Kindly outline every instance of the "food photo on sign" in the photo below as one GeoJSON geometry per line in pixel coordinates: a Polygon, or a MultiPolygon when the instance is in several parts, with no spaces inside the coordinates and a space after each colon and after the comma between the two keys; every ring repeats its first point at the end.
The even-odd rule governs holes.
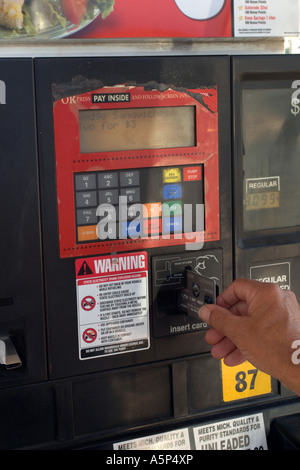
{"type": "Polygon", "coordinates": [[[56,39],[65,38],[86,39],[99,38],[184,37],[231,37],[231,0],[87,0],[0,0],[0,39],[56,39]]]}
{"type": "Polygon", "coordinates": [[[103,21],[113,10],[115,0],[0,0],[0,39],[24,39],[29,38],[56,39],[65,37],[85,27],[93,21],[100,15],[103,21]]]}

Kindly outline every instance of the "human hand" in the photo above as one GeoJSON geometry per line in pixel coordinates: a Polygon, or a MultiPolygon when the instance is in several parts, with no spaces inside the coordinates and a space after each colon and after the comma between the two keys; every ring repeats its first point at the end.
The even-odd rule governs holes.
{"type": "Polygon", "coordinates": [[[276,378],[300,396],[300,365],[292,363],[293,342],[300,339],[300,312],[299,305],[294,294],[289,291],[283,290],[274,284],[263,283],[253,280],[237,279],[217,298],[217,305],[206,305],[199,310],[199,317],[210,325],[211,329],[206,332],[206,341],[212,346],[211,355],[217,359],[224,359],[224,363],[228,366],[235,366],[247,360],[260,370],[276,378]]]}

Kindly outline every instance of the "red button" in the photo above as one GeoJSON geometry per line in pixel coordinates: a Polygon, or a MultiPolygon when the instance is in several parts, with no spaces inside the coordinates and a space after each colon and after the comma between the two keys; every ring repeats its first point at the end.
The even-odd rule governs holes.
{"type": "Polygon", "coordinates": [[[202,178],[202,169],[199,165],[198,167],[186,167],[183,169],[184,181],[200,181],[202,178]]]}
{"type": "Polygon", "coordinates": [[[144,220],[144,234],[148,235],[149,236],[159,234],[161,231],[161,219],[148,219],[144,220]]]}

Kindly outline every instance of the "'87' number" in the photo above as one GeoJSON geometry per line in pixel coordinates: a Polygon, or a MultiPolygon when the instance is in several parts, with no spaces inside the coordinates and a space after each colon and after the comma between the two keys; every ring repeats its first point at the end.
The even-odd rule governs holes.
{"type": "Polygon", "coordinates": [[[241,393],[245,391],[248,387],[247,375],[253,377],[249,377],[249,379],[251,378],[249,386],[249,389],[252,390],[255,388],[255,383],[258,372],[258,369],[254,369],[252,370],[248,370],[247,373],[245,371],[241,371],[237,373],[235,377],[236,381],[236,383],[235,387],[236,391],[241,393]]]}

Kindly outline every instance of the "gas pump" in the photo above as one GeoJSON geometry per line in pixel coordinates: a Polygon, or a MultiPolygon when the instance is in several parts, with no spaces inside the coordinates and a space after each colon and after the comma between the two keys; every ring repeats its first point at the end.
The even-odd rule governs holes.
{"type": "Polygon", "coordinates": [[[258,153],[256,105],[262,102],[258,84],[268,91],[264,111],[271,116],[286,98],[292,99],[299,64],[282,57],[284,69],[276,93],[270,85],[277,73],[278,57],[259,67],[260,60],[219,56],[41,58],[1,62],[0,117],[5,136],[2,145],[3,190],[9,197],[3,211],[9,229],[1,232],[2,247],[16,247],[2,250],[3,264],[0,305],[0,448],[136,450],[142,449],[183,450],[267,448],[267,437],[272,420],[298,411],[299,399],[272,378],[248,364],[234,370],[213,359],[204,337],[208,326],[197,318],[198,305],[215,301],[215,297],[237,276],[281,280],[283,287],[296,288],[299,212],[295,203],[288,217],[286,204],[296,176],[297,127],[288,125],[291,133],[287,139],[283,119],[276,115],[277,134],[283,146],[289,141],[289,168],[276,155],[272,145],[258,153]]]}

